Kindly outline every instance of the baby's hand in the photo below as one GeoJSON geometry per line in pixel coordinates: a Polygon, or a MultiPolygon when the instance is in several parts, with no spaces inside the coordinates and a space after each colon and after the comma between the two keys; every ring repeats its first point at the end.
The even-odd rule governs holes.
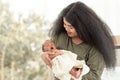
{"type": "Polygon", "coordinates": [[[55,49],[53,49],[52,52],[54,54],[49,54],[49,56],[51,60],[56,57],[56,56],[64,54],[59,50],[55,49]]]}
{"type": "Polygon", "coordinates": [[[56,56],[64,54],[60,51],[61,50],[53,49],[52,52],[52,54],[49,54],[49,56],[51,60],[56,57],[56,56]]]}

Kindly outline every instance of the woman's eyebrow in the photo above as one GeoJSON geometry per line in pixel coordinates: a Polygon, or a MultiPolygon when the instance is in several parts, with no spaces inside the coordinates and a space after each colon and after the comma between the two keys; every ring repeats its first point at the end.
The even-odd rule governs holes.
{"type": "Polygon", "coordinates": [[[64,21],[63,23],[68,26],[73,26],[70,24],[66,24],[64,21]]]}

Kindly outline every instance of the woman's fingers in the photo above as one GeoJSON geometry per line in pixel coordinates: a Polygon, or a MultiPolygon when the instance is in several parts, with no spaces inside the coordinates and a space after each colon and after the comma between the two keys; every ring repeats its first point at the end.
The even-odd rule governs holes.
{"type": "Polygon", "coordinates": [[[82,72],[82,68],[77,68],[73,67],[70,72],[70,74],[74,76],[75,78],[79,78],[82,72]]]}
{"type": "Polygon", "coordinates": [[[48,66],[52,67],[52,61],[49,56],[48,54],[46,57],[46,61],[48,66]]]}
{"type": "Polygon", "coordinates": [[[76,76],[74,77],[79,78],[82,72],[80,68],[76,71],[76,76]]]}
{"type": "Polygon", "coordinates": [[[49,54],[46,52],[44,52],[41,56],[43,60],[47,65],[51,67],[53,63],[52,62],[49,56],[50,52],[49,54]]]}

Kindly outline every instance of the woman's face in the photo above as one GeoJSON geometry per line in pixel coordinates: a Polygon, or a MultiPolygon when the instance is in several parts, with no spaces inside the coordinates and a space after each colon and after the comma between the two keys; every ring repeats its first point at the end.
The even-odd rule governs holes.
{"type": "Polygon", "coordinates": [[[70,23],[66,21],[65,16],[63,19],[63,25],[69,37],[73,38],[74,37],[78,37],[77,33],[75,29],[70,23]]]}

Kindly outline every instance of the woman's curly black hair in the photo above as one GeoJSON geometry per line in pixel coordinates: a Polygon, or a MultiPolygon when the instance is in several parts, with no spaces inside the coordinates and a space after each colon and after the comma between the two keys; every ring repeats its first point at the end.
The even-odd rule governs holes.
{"type": "Polygon", "coordinates": [[[65,8],[62,11],[53,25],[53,26],[50,31],[50,36],[54,36],[57,35],[57,36],[62,33],[66,33],[66,32],[63,26],[63,17],[65,17],[68,22],[75,28],[78,34],[80,39],[82,39],[85,43],[95,46],[96,50],[97,48],[103,56],[106,64],[107,69],[108,68],[114,68],[116,63],[116,59],[115,50],[114,42],[112,37],[112,33],[108,26],[98,17],[94,11],[83,3],[81,2],[75,2],[69,5],[65,8]]]}

